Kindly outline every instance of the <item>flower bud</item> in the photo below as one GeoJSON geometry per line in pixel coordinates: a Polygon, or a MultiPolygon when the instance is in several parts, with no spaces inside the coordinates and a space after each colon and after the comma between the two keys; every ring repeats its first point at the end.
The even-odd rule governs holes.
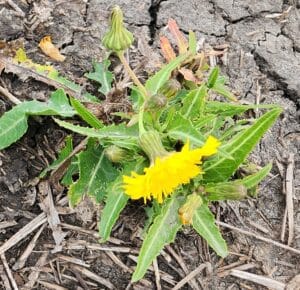
{"type": "Polygon", "coordinates": [[[108,159],[112,162],[114,163],[118,163],[126,160],[127,154],[126,150],[123,149],[115,145],[111,145],[105,149],[105,154],[108,159]]]}
{"type": "Polygon", "coordinates": [[[176,96],[177,92],[181,89],[181,85],[178,81],[174,79],[170,79],[159,89],[159,93],[164,95],[165,97],[169,99],[176,96]]]}
{"type": "Polygon", "coordinates": [[[156,110],[164,107],[167,103],[167,98],[162,94],[158,93],[150,97],[146,104],[145,108],[151,110],[156,110]]]}
{"type": "Polygon", "coordinates": [[[140,137],[140,145],[144,152],[146,153],[150,160],[153,165],[157,157],[163,157],[168,155],[169,154],[165,149],[163,146],[159,133],[157,131],[151,130],[153,131],[148,131],[143,133],[140,137]]]}
{"type": "Polygon", "coordinates": [[[205,186],[204,191],[206,194],[207,199],[211,201],[228,200],[238,200],[243,199],[247,197],[247,189],[244,185],[231,182],[233,183],[222,183],[209,185],[205,186]]]}
{"type": "Polygon", "coordinates": [[[132,33],[127,30],[124,26],[123,21],[123,13],[119,6],[115,6],[112,11],[111,17],[110,28],[108,32],[105,35],[103,39],[103,44],[106,48],[115,52],[119,52],[125,50],[130,47],[134,40],[132,33]]]}
{"type": "Polygon", "coordinates": [[[196,210],[201,206],[203,202],[201,197],[196,193],[193,193],[188,196],[186,201],[184,205],[179,209],[179,217],[183,225],[187,225],[191,224],[196,210]]]}

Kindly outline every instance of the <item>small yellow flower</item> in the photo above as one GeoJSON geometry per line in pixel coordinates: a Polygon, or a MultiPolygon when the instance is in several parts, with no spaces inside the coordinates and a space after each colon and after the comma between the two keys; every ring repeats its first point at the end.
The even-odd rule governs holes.
{"type": "Polygon", "coordinates": [[[209,136],[203,147],[191,150],[188,141],[184,146],[180,152],[176,152],[166,153],[165,156],[160,156],[156,158],[153,164],[149,167],[144,169],[144,174],[140,175],[133,171],[130,176],[123,176],[124,188],[126,194],[130,196],[130,198],[135,199],[143,198],[145,202],[152,199],[156,199],[158,203],[162,203],[164,198],[168,196],[179,186],[183,184],[188,184],[192,178],[195,178],[198,174],[204,174],[200,166],[202,157],[210,156],[216,153],[220,143],[216,138],[209,136]]]}

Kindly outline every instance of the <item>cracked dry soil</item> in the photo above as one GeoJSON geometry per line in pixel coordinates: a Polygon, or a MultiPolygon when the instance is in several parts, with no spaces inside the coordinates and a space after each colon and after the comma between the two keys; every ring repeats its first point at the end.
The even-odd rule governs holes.
{"type": "MultiPolygon", "coordinates": [[[[38,50],[38,43],[43,36],[51,35],[54,42],[66,57],[66,61],[56,66],[62,72],[77,81],[82,81],[82,74],[90,69],[93,59],[101,59],[105,53],[99,42],[107,28],[109,12],[112,5],[117,4],[122,7],[127,25],[134,34],[136,42],[130,53],[131,65],[136,68],[141,62],[144,72],[153,71],[160,60],[158,38],[170,17],[175,19],[184,33],[192,30],[196,32],[197,37],[212,47],[228,44],[228,53],[218,62],[224,74],[228,77],[230,86],[244,103],[275,103],[285,108],[282,116],[259,144],[251,157],[252,161],[261,166],[273,159],[273,173],[261,185],[259,197],[254,200],[214,204],[216,215],[223,221],[280,242],[285,205],[284,185],[288,156],[294,153],[294,238],[292,247],[300,250],[300,198],[299,137],[300,59],[300,2],[296,0],[265,0],[259,1],[197,0],[183,1],[169,0],[153,1],[121,0],[21,1],[14,0],[21,12],[5,1],[0,1],[0,39],[9,40],[24,38],[25,48],[31,58],[39,62],[50,61],[38,50]]],[[[0,222],[15,220],[17,225],[0,230],[0,245],[41,212],[39,205],[42,197],[35,179],[43,168],[54,159],[67,133],[59,128],[48,118],[30,119],[28,134],[17,143],[0,153],[0,222]]],[[[232,253],[222,262],[195,233],[188,229],[177,237],[172,247],[181,257],[189,272],[206,261],[211,264],[210,269],[195,276],[200,289],[267,289],[262,286],[230,276],[221,270],[229,264],[241,265],[247,263],[255,265],[249,272],[270,277],[278,281],[286,283],[300,272],[300,259],[297,255],[256,239],[223,229],[222,233],[232,253]]],[[[125,270],[135,265],[127,253],[114,253],[119,262],[105,252],[84,247],[72,251],[64,245],[61,254],[79,258],[89,265],[92,272],[110,281],[116,289],[156,289],[154,273],[150,272],[145,276],[146,282],[130,285],[130,271],[125,270]]],[[[135,251],[140,244],[139,233],[144,217],[143,210],[132,203],[126,209],[112,235],[122,241],[125,246],[135,251]]],[[[74,281],[78,278],[68,263],[58,257],[59,253],[50,255],[39,276],[39,280],[59,284],[66,289],[84,289],[83,284],[74,281]]],[[[13,75],[2,73],[0,83],[21,100],[46,100],[52,88],[33,80],[23,82],[13,75]]],[[[23,268],[11,271],[20,288],[27,282],[29,275],[43,251],[48,251],[53,245],[50,229],[45,228],[23,268]]],[[[166,251],[158,260],[159,269],[170,275],[175,282],[185,276],[176,260],[166,251]]],[[[91,212],[91,219],[83,222],[78,214],[60,215],[63,222],[94,230],[96,218],[91,212]]],[[[5,253],[9,266],[12,267],[31,239],[30,235],[5,253]]],[[[95,237],[68,230],[67,243],[79,244],[85,242],[98,243],[95,237]]],[[[0,116],[13,105],[0,94],[0,116]]],[[[107,289],[102,285],[83,276],[89,283],[86,289],[107,289]]],[[[53,289],[37,282],[32,289],[53,289]]],[[[171,289],[172,285],[162,279],[162,289],[171,289]]],[[[4,283],[0,279],[0,289],[6,289],[4,283]]],[[[191,289],[190,283],[181,289],[191,289]]],[[[53,192],[56,199],[59,192],[53,192]]]]}

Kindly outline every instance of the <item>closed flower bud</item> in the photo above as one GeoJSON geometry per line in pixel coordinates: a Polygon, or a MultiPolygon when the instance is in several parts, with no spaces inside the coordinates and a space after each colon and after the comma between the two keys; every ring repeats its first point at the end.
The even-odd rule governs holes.
{"type": "Polygon", "coordinates": [[[235,183],[234,182],[230,183],[229,182],[227,183],[222,183],[209,185],[205,186],[204,191],[206,194],[207,199],[211,201],[228,200],[238,200],[243,199],[247,197],[247,189],[244,185],[235,183]]]}
{"type": "Polygon", "coordinates": [[[105,35],[103,39],[103,44],[106,48],[115,52],[119,52],[125,50],[130,47],[134,40],[132,33],[127,30],[124,26],[123,21],[123,13],[119,6],[115,6],[112,11],[111,18],[110,28],[109,30],[105,35]]]}
{"type": "Polygon", "coordinates": [[[201,206],[203,202],[201,197],[196,193],[193,193],[188,196],[186,201],[184,205],[179,209],[179,217],[183,225],[187,225],[191,224],[196,210],[201,206]]]}
{"type": "Polygon", "coordinates": [[[159,93],[164,95],[165,97],[169,99],[176,96],[177,92],[181,89],[181,85],[180,84],[177,80],[173,79],[169,79],[159,90],[159,93]]]}
{"type": "Polygon", "coordinates": [[[127,154],[126,150],[123,149],[115,145],[111,145],[105,149],[105,154],[106,156],[111,162],[116,163],[126,160],[127,154]]]}
{"type": "Polygon", "coordinates": [[[158,93],[150,97],[146,104],[146,109],[154,110],[162,108],[167,104],[167,98],[162,94],[158,93]]]}

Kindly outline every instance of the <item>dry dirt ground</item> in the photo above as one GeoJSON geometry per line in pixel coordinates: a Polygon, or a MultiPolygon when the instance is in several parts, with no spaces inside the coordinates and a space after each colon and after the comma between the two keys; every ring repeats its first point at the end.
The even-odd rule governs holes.
{"type": "MultiPolygon", "coordinates": [[[[85,0],[57,1],[5,0],[0,2],[0,39],[8,41],[23,38],[26,50],[31,58],[42,63],[50,60],[38,50],[38,43],[43,36],[51,35],[54,42],[66,57],[66,61],[55,66],[62,72],[77,81],[81,81],[83,73],[90,69],[93,59],[102,59],[104,51],[99,42],[106,28],[110,7],[114,4],[120,5],[124,12],[127,25],[135,35],[134,48],[129,52],[133,68],[142,63],[144,72],[153,70],[159,61],[158,39],[170,17],[175,19],[184,33],[194,29],[201,43],[216,49],[226,48],[226,53],[218,62],[224,74],[228,76],[231,87],[243,103],[276,103],[284,108],[284,112],[276,124],[260,143],[252,155],[252,161],[261,166],[273,160],[272,174],[262,183],[258,198],[239,202],[215,203],[214,208],[218,219],[223,223],[220,228],[229,245],[230,255],[224,260],[218,258],[194,232],[188,229],[178,235],[174,244],[164,250],[157,260],[157,265],[160,271],[160,282],[152,268],[141,283],[130,284],[130,277],[141,241],[140,234],[144,217],[143,208],[133,203],[128,206],[114,230],[112,241],[100,245],[97,238],[96,215],[92,212],[72,212],[66,204],[63,190],[53,190],[54,202],[60,215],[61,227],[66,236],[61,248],[53,252],[55,245],[43,208],[39,205],[45,198],[44,194],[51,189],[36,179],[42,169],[54,159],[67,133],[55,125],[48,117],[30,119],[28,132],[22,139],[9,148],[0,152],[0,289],[160,289],[170,289],[186,276],[188,281],[181,289],[268,289],[255,277],[256,284],[250,281],[251,276],[242,279],[235,276],[231,269],[239,270],[265,277],[262,282],[270,281],[270,289],[284,289],[285,285],[300,272],[300,223],[299,138],[300,58],[300,0],[232,0],[181,0],[142,1],[132,0],[85,0]],[[18,242],[12,241],[10,249],[2,248],[12,236],[20,237],[22,228],[29,224],[30,229],[34,224],[37,228],[18,242]],[[284,244],[293,232],[290,248],[286,249],[273,242],[284,244]],[[288,213],[294,223],[289,228],[285,217],[288,213]],[[286,208],[286,200],[292,200],[293,208],[286,208]],[[193,279],[189,274],[196,269],[196,274],[193,279]],[[292,183],[292,191],[285,188],[292,183]],[[259,237],[268,238],[264,242],[259,237]],[[237,228],[245,231],[238,233],[237,228]]],[[[1,73],[0,84],[20,100],[46,100],[53,88],[31,79],[23,83],[16,75],[1,73]]],[[[4,95],[0,93],[0,116],[13,105],[4,95]]],[[[286,289],[300,289],[300,280],[291,285],[286,289]]]]}

